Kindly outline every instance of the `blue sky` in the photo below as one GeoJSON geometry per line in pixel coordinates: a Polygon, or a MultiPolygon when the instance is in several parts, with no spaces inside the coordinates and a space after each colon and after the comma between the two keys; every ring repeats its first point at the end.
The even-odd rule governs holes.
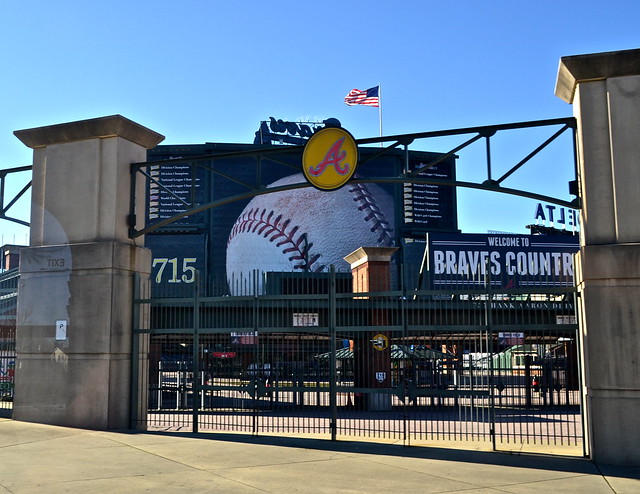
{"type": "MultiPolygon", "coordinates": [[[[560,56],[639,48],[640,3],[636,0],[604,1],[389,1],[257,2],[112,0],[108,2],[3,0],[0,9],[0,169],[31,164],[32,152],[12,135],[16,130],[119,113],[166,136],[165,144],[213,142],[251,142],[260,122],[272,116],[286,120],[319,120],[334,116],[359,139],[379,134],[378,112],[376,108],[346,106],[342,100],[351,88],[365,89],[381,83],[383,131],[387,135],[572,116],[572,107],[553,95],[560,56]]],[[[459,191],[459,223],[464,232],[484,232],[491,230],[526,232],[524,225],[533,222],[535,201],[510,198],[494,193],[459,191]]],[[[566,183],[572,175],[565,144],[505,186],[533,188],[542,193],[568,197],[566,183]]],[[[513,165],[532,149],[526,147],[529,137],[512,137],[496,149],[495,167],[499,169],[501,156],[513,165]]],[[[477,153],[460,159],[458,178],[478,179],[485,169],[477,153]]],[[[3,243],[25,242],[27,229],[1,220],[0,233],[3,243]]],[[[442,151],[448,143],[421,143],[414,149],[442,151]]],[[[28,200],[23,200],[13,214],[28,219],[28,200]]],[[[18,182],[8,184],[11,191],[23,185],[18,182]]]]}

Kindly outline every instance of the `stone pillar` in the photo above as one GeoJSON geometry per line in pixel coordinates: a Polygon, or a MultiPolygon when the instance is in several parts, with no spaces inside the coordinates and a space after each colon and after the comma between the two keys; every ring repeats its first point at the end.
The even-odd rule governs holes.
{"type": "MultiPolygon", "coordinates": [[[[163,136],[117,115],[108,117],[18,131],[14,134],[26,145],[34,149],[30,246],[21,250],[16,344],[17,358],[14,419],[59,425],[103,430],[128,428],[130,415],[133,280],[136,273],[148,277],[151,270],[151,255],[142,238],[128,239],[129,206],[131,191],[130,163],[146,161],[146,150],[160,143],[163,136]]],[[[144,183],[139,183],[136,212],[139,218],[144,218],[144,183]]]]}
{"type": "Polygon", "coordinates": [[[578,125],[579,183],[582,201],[581,222],[581,249],[577,258],[576,276],[580,298],[580,325],[584,384],[583,391],[586,405],[589,452],[593,460],[599,463],[639,465],[640,461],[640,428],[637,421],[640,407],[640,100],[640,50],[562,57],[560,64],[555,94],[573,106],[578,125]]]}
{"type": "MultiPolygon", "coordinates": [[[[358,334],[354,341],[354,387],[359,388],[367,388],[371,389],[391,387],[391,335],[384,331],[371,331],[358,334]]],[[[344,258],[350,264],[353,278],[353,293],[360,293],[384,292],[390,290],[391,264],[391,257],[398,248],[372,247],[361,247],[344,258]]],[[[391,395],[380,393],[372,393],[368,395],[356,395],[355,404],[356,408],[377,411],[391,409],[391,395]]],[[[369,310],[369,326],[384,326],[389,324],[389,318],[387,310],[376,306],[376,298],[371,298],[371,306],[369,310]]]]}

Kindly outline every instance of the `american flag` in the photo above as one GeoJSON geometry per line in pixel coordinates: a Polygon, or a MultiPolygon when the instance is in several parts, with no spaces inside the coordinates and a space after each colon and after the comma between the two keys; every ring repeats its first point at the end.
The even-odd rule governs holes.
{"type": "Polygon", "coordinates": [[[366,90],[352,89],[345,98],[345,103],[350,106],[357,105],[364,105],[368,106],[379,107],[379,86],[374,87],[366,90]]]}

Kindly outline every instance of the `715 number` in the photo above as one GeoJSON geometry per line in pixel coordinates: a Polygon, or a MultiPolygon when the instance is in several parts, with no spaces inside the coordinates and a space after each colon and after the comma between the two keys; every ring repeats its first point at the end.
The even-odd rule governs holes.
{"type": "Polygon", "coordinates": [[[168,280],[169,283],[178,283],[182,282],[187,283],[193,283],[195,280],[195,275],[196,271],[195,267],[190,265],[197,262],[197,258],[182,258],[182,273],[180,277],[178,271],[178,258],[155,258],[153,261],[153,269],[158,265],[160,266],[156,275],[155,281],[159,284],[163,282],[163,276],[165,269],[169,264],[170,270],[167,274],[171,276],[168,280]]]}

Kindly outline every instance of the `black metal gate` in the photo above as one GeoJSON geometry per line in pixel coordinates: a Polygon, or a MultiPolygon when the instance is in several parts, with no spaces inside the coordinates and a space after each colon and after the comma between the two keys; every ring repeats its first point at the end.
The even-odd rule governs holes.
{"type": "Polygon", "coordinates": [[[17,268],[9,270],[0,271],[0,414],[11,415],[13,406],[15,371],[16,353],[15,342],[17,295],[17,289],[19,276],[18,269],[17,268]]]}
{"type": "MultiPolygon", "coordinates": [[[[136,309],[150,312],[150,326],[135,328],[135,354],[148,347],[148,362],[139,365],[141,386],[133,395],[146,394],[147,410],[132,419],[137,428],[203,431],[235,431],[254,434],[288,434],[319,435],[333,439],[355,436],[395,440],[407,445],[447,440],[484,442],[494,449],[560,447],[572,454],[583,455],[575,291],[570,286],[491,290],[489,282],[484,289],[408,290],[398,280],[389,292],[353,293],[349,281],[352,274],[331,272],[310,278],[291,275],[277,295],[255,287],[244,296],[227,296],[226,282],[194,282],[192,296],[173,297],[169,294],[135,299],[136,309]]],[[[139,286],[139,293],[149,293],[149,287],[139,286]]]]}

